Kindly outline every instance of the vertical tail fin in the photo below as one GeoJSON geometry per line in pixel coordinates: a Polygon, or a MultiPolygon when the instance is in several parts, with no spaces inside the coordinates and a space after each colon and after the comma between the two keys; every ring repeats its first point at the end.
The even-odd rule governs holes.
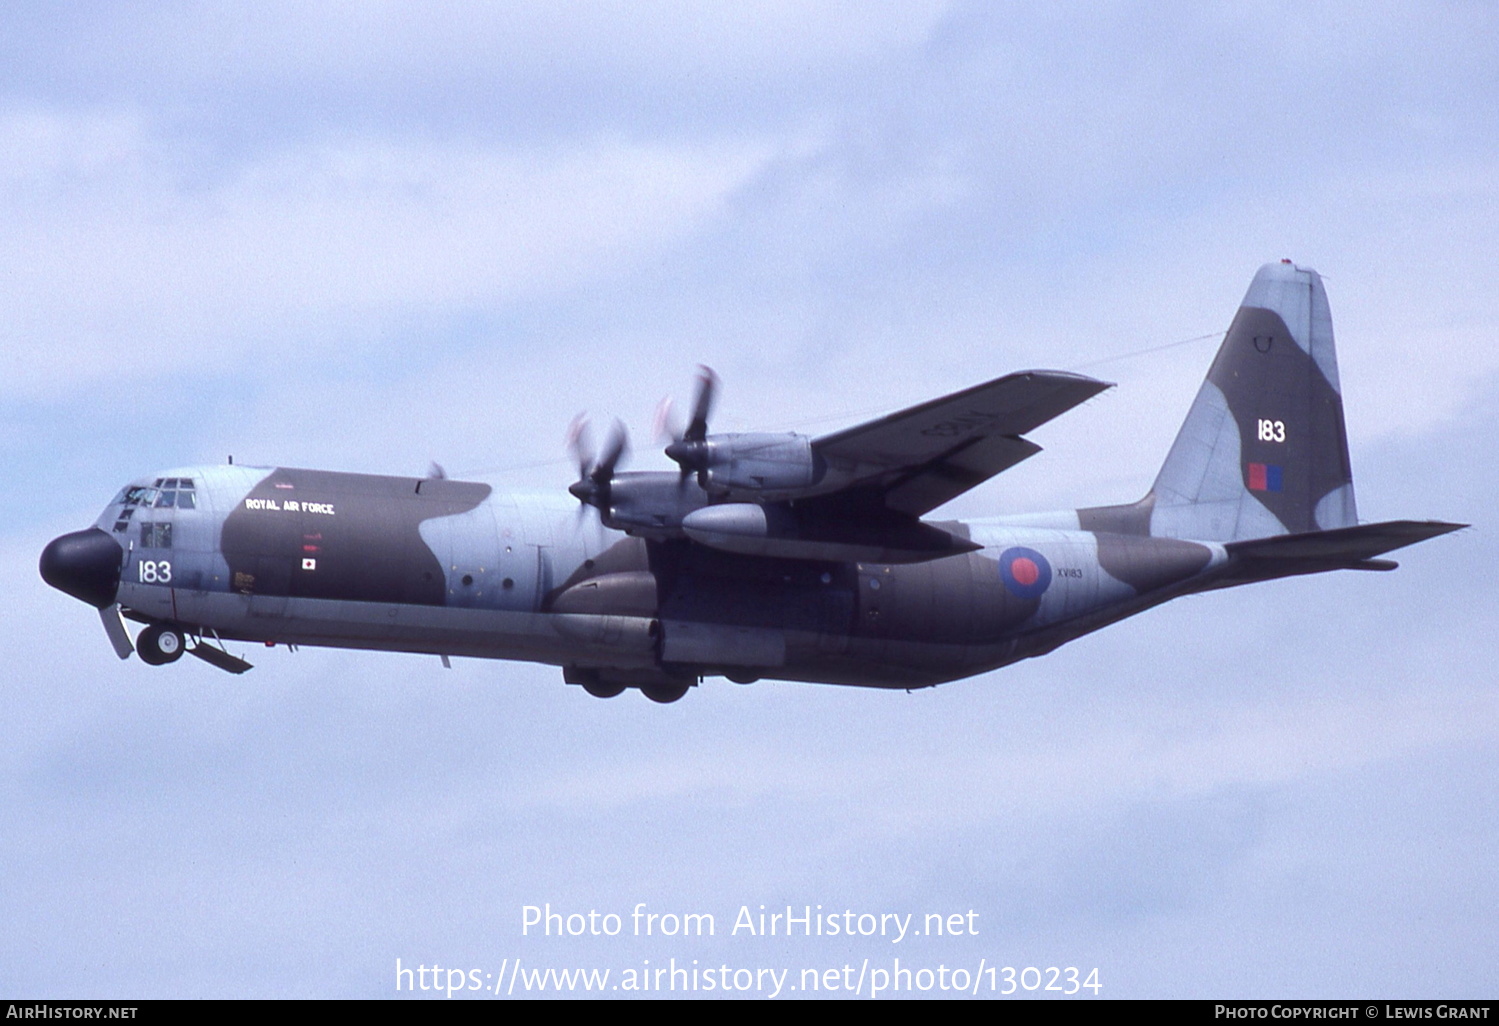
{"type": "Polygon", "coordinates": [[[1354,526],[1357,520],[1329,306],[1319,274],[1284,262],[1263,266],[1256,275],[1153,486],[1152,535],[1228,541],[1354,526]]]}
{"type": "Polygon", "coordinates": [[[1153,486],[1150,531],[1151,535],[1217,541],[1231,541],[1349,527],[1358,524],[1329,306],[1319,274],[1285,261],[1259,269],[1153,486]]]}

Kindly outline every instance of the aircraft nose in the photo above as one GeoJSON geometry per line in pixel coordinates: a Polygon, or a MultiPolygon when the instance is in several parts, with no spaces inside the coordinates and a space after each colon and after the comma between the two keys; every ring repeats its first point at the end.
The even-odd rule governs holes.
{"type": "Polygon", "coordinates": [[[112,605],[117,594],[125,552],[110,535],[96,527],[59,536],[47,545],[40,557],[39,568],[41,576],[47,584],[100,609],[112,605]]]}

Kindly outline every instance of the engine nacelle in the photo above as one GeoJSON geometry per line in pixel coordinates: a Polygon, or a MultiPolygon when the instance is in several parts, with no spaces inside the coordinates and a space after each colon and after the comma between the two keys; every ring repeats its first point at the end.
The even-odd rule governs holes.
{"type": "Polygon", "coordinates": [[[825,469],[811,447],[811,439],[804,435],[756,433],[717,435],[706,438],[705,478],[707,491],[716,494],[745,492],[766,494],[802,489],[815,483],[825,469]]]}

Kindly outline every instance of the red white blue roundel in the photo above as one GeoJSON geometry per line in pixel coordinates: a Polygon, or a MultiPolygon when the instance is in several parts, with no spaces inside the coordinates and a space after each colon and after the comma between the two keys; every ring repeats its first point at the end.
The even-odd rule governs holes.
{"type": "Polygon", "coordinates": [[[1052,581],[1052,569],[1045,557],[1035,550],[1023,547],[1012,547],[1002,553],[999,560],[1001,576],[1005,587],[1016,597],[1027,600],[1041,598],[1052,581]]]}

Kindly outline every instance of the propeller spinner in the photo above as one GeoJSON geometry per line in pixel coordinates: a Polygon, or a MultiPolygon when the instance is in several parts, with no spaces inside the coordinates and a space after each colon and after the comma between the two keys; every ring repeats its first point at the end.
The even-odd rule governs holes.
{"type": "Polygon", "coordinates": [[[628,438],[623,424],[617,420],[613,423],[602,457],[596,457],[591,446],[588,423],[585,416],[580,414],[569,427],[567,445],[579,465],[579,479],[568,487],[569,492],[584,505],[596,507],[607,519],[610,509],[612,484],[615,468],[628,448],[628,438]]]}

